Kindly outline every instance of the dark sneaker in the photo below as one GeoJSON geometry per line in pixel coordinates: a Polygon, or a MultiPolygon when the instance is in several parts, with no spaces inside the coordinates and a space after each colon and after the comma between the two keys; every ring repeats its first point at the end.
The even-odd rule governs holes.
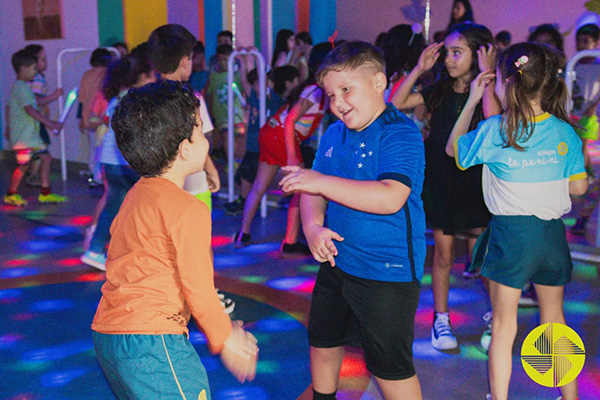
{"type": "Polygon", "coordinates": [[[571,227],[570,231],[572,234],[579,235],[585,235],[586,231],[586,227],[588,219],[589,218],[581,217],[577,219],[575,224],[571,227]]]}
{"type": "Polygon", "coordinates": [[[476,278],[480,276],[480,271],[481,270],[477,269],[472,270],[471,267],[471,261],[470,263],[469,261],[465,263],[465,267],[463,273],[462,271],[462,276],[466,279],[472,279],[476,278]]]}
{"type": "Polygon", "coordinates": [[[228,215],[232,216],[236,216],[242,214],[244,209],[245,200],[240,197],[238,197],[235,201],[227,203],[223,205],[224,212],[228,215]]]}
{"type": "Polygon", "coordinates": [[[287,258],[304,257],[311,256],[310,248],[306,244],[299,242],[294,243],[290,244],[283,242],[280,249],[280,258],[287,258]]]}
{"type": "Polygon", "coordinates": [[[244,247],[250,244],[251,237],[250,234],[242,233],[239,230],[234,236],[234,247],[239,249],[244,247]]]}
{"type": "Polygon", "coordinates": [[[226,297],[225,294],[218,289],[216,289],[218,297],[219,297],[223,310],[226,314],[230,314],[234,311],[235,305],[235,301],[230,298],[226,297]]]}

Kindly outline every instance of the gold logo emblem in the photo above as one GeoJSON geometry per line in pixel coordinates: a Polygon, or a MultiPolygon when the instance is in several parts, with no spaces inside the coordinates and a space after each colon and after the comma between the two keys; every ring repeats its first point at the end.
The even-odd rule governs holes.
{"type": "Polygon", "coordinates": [[[562,156],[566,155],[568,151],[568,147],[566,143],[564,142],[559,143],[559,144],[557,149],[559,154],[562,156]]]}
{"type": "Polygon", "coordinates": [[[543,386],[550,387],[559,387],[569,383],[577,377],[583,368],[585,361],[585,350],[583,342],[577,333],[568,326],[557,323],[550,323],[539,326],[532,330],[524,340],[521,351],[521,359],[524,370],[532,380],[543,386]]]}

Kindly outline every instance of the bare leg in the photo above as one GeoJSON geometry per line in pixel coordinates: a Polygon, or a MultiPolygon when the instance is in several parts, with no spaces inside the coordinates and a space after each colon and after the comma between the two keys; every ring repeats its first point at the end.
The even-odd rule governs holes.
{"type": "Polygon", "coordinates": [[[421,400],[422,398],[420,383],[417,374],[407,379],[401,380],[387,380],[379,378],[376,378],[386,400],[421,400]]]}
{"type": "Polygon", "coordinates": [[[256,178],[245,203],[244,208],[241,231],[243,233],[249,234],[251,225],[256,213],[259,204],[262,197],[266,192],[269,186],[279,170],[280,167],[276,165],[270,165],[261,161],[259,164],[256,178]]]}
{"type": "Polygon", "coordinates": [[[288,244],[293,244],[297,242],[299,232],[300,228],[300,212],[299,207],[300,193],[294,193],[290,202],[288,210],[288,215],[286,233],[285,237],[284,242],[288,244]]]}
{"type": "Polygon", "coordinates": [[[252,184],[244,179],[242,177],[241,182],[240,196],[245,199],[247,198],[252,187],[252,184]]]}
{"type": "Polygon", "coordinates": [[[12,193],[16,193],[17,192],[23,177],[25,173],[28,168],[28,164],[24,164],[26,165],[18,165],[15,169],[12,175],[10,185],[8,191],[8,192],[12,193]]]}
{"type": "Polygon", "coordinates": [[[324,348],[318,348],[310,346],[310,361],[313,389],[320,393],[327,394],[335,392],[337,389],[340,371],[344,355],[344,347],[324,348]]]}
{"type": "Polygon", "coordinates": [[[50,188],[50,166],[52,158],[49,153],[40,154],[40,159],[41,163],[40,172],[41,188],[50,188]]]}
{"type": "Polygon", "coordinates": [[[454,258],[454,237],[450,235],[445,235],[442,230],[436,229],[434,232],[434,241],[435,243],[432,270],[432,285],[434,300],[434,308],[436,312],[448,312],[448,304],[449,282],[450,272],[454,258]]]}
{"type": "Polygon", "coordinates": [[[478,236],[483,232],[485,228],[474,228],[469,231],[469,236],[467,239],[468,249],[469,255],[469,259],[472,260],[473,254],[473,250],[477,240],[478,236]]]}
{"type": "MultiPolygon", "coordinates": [[[[563,310],[564,290],[564,286],[550,286],[534,284],[538,298],[540,309],[540,324],[553,323],[557,323],[566,324],[563,310]]],[[[564,400],[573,400],[578,398],[578,390],[577,379],[561,387],[560,388],[564,400]]]]}
{"type": "Polygon", "coordinates": [[[494,281],[490,281],[490,294],[494,319],[492,326],[492,336],[489,351],[489,379],[491,392],[493,400],[506,400],[508,397],[509,386],[512,368],[512,350],[517,331],[517,319],[518,303],[522,290],[509,287],[501,284],[494,281]]]}

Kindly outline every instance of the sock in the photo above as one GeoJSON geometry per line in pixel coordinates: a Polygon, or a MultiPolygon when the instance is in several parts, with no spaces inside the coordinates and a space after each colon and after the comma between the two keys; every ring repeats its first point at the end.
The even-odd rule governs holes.
{"type": "Polygon", "coordinates": [[[19,193],[16,191],[9,191],[11,190],[7,191],[7,196],[9,196],[19,193]]]}
{"type": "Polygon", "coordinates": [[[323,394],[318,392],[313,389],[313,400],[336,400],[336,392],[334,392],[330,394],[323,394]]]}
{"type": "Polygon", "coordinates": [[[41,190],[41,194],[43,195],[47,195],[51,194],[51,188],[49,187],[42,187],[41,190]]]}
{"type": "Polygon", "coordinates": [[[434,311],[434,323],[435,321],[436,320],[438,315],[445,315],[443,314],[447,315],[450,313],[448,312],[440,312],[434,311]]]}

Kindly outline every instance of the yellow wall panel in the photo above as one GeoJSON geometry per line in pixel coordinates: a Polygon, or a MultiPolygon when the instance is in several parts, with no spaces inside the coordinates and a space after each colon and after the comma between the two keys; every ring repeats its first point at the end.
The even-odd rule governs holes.
{"type": "Polygon", "coordinates": [[[156,28],[167,23],[168,19],[167,8],[167,0],[123,0],[123,11],[125,31],[125,37],[126,41],[132,48],[143,42],[147,41],[149,34],[156,28]]]}

